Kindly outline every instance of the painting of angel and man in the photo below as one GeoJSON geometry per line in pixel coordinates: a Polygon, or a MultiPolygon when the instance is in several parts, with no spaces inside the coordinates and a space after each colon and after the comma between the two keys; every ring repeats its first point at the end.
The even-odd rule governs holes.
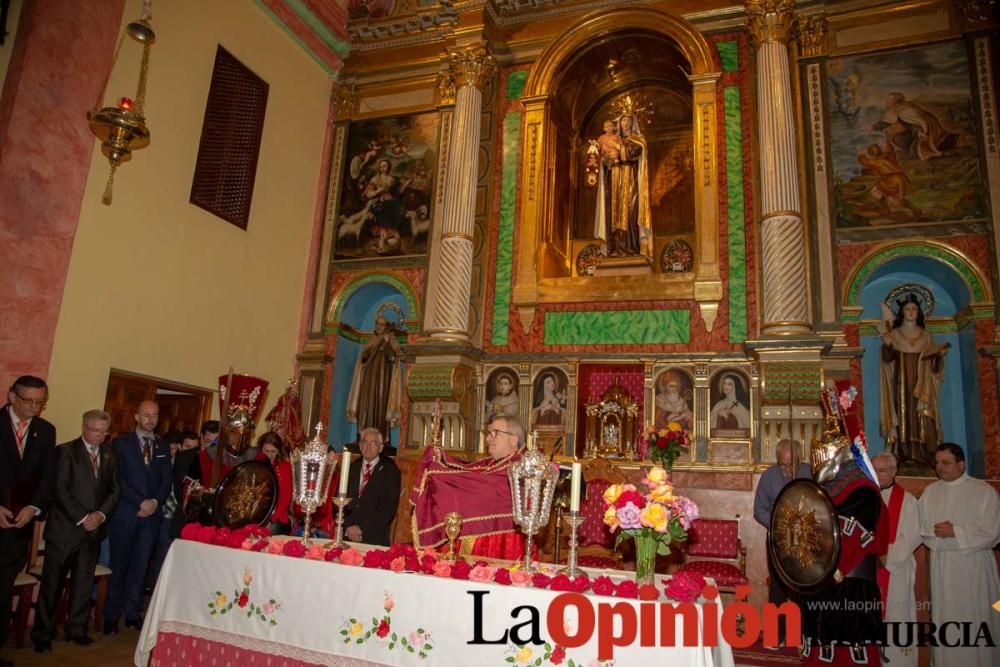
{"type": "Polygon", "coordinates": [[[834,58],[828,62],[827,108],[833,178],[832,190],[836,223],[841,229],[903,224],[982,219],[986,216],[967,51],[963,42],[955,41],[884,53],[834,58]]]}
{"type": "Polygon", "coordinates": [[[341,176],[340,202],[336,224],[335,259],[356,259],[426,253],[432,215],[433,178],[436,166],[436,147],[439,121],[436,112],[354,122],[350,127],[344,170],[341,176]]]}

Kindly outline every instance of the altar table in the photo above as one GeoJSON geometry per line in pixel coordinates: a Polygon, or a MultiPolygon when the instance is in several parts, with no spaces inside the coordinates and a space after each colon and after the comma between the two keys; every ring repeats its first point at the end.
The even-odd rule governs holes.
{"type": "MultiPolygon", "coordinates": [[[[136,666],[263,665],[482,665],[487,666],[573,664],[583,667],[592,665],[698,667],[733,667],[732,649],[719,637],[720,646],[672,647],[615,647],[614,662],[597,662],[597,635],[578,648],[555,647],[546,630],[546,611],[559,592],[404,573],[241,550],[177,539],[168,554],[150,603],[134,657],[136,666]],[[522,611],[512,620],[511,613],[519,606],[531,605],[539,611],[539,632],[545,645],[505,643],[469,645],[474,636],[474,598],[468,591],[489,591],[482,599],[482,639],[496,641],[512,626],[528,619],[530,612],[522,611]]],[[[589,595],[589,601],[638,605],[640,601],[589,595]]],[[[570,626],[577,618],[572,609],[565,615],[570,626]]]]}

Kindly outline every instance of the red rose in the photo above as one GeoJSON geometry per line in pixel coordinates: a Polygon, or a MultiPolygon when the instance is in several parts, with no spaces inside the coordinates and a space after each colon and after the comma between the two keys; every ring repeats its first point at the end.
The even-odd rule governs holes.
{"type": "Polygon", "coordinates": [[[626,579],[618,584],[613,595],[616,597],[634,599],[638,598],[638,587],[634,580],[626,579]]]}
{"type": "Polygon", "coordinates": [[[598,595],[612,595],[615,590],[615,584],[607,575],[601,575],[594,579],[591,586],[593,592],[598,595]]]}
{"type": "Polygon", "coordinates": [[[219,527],[215,532],[212,538],[212,544],[219,546],[227,546],[231,532],[229,528],[223,527],[219,527]]]}
{"type": "Polygon", "coordinates": [[[233,548],[240,548],[244,541],[249,536],[249,532],[241,529],[240,530],[232,531],[229,536],[226,546],[233,548]]]}
{"type": "Polygon", "coordinates": [[[635,490],[626,490],[620,494],[617,500],[615,501],[614,506],[619,509],[626,506],[630,501],[636,508],[640,509],[644,508],[646,504],[646,498],[635,490]]]}
{"type": "Polygon", "coordinates": [[[421,564],[420,571],[425,574],[433,574],[435,565],[438,560],[433,556],[428,554],[421,557],[420,562],[421,564]]]}
{"type": "Polygon", "coordinates": [[[405,557],[417,557],[417,551],[415,547],[411,544],[404,544],[402,550],[402,555],[405,557]]]}
{"type": "Polygon", "coordinates": [[[450,574],[451,578],[462,580],[467,580],[472,569],[468,562],[464,560],[456,560],[452,565],[450,574]]]}
{"type": "Polygon", "coordinates": [[[379,638],[384,638],[389,634],[390,630],[390,626],[388,621],[384,617],[380,622],[377,629],[376,633],[379,638]]]}
{"type": "Polygon", "coordinates": [[[532,585],[536,588],[542,589],[546,588],[550,585],[552,578],[540,572],[533,575],[532,580],[532,585]]]}
{"type": "Polygon", "coordinates": [[[663,438],[658,438],[656,441],[656,447],[659,449],[664,449],[667,447],[668,443],[666,438],[665,437],[663,438]]]}
{"type": "Polygon", "coordinates": [[[402,545],[397,543],[391,545],[387,551],[390,560],[402,555],[402,545]]]}
{"type": "Polygon", "coordinates": [[[213,544],[216,528],[212,526],[199,526],[195,539],[197,541],[206,544],[213,544]]]}
{"type": "Polygon", "coordinates": [[[343,551],[343,547],[333,547],[326,552],[324,556],[324,560],[329,562],[338,560],[340,556],[343,551]]]}
{"type": "Polygon", "coordinates": [[[561,664],[566,657],[566,653],[564,648],[557,645],[552,652],[549,657],[549,662],[556,665],[561,664]]]}
{"type": "Polygon", "coordinates": [[[498,584],[507,586],[511,584],[510,572],[505,568],[498,568],[494,575],[493,581],[498,584]]]}
{"type": "Polygon", "coordinates": [[[408,572],[416,572],[420,571],[421,567],[420,560],[414,555],[404,555],[404,570],[408,572]]]}
{"type": "Polygon", "coordinates": [[[252,545],[251,549],[252,551],[261,552],[267,547],[268,543],[268,539],[262,538],[252,545]]]}
{"type": "Polygon", "coordinates": [[[644,584],[638,588],[638,597],[642,600],[655,600],[659,598],[659,592],[652,584],[644,584]]]}
{"type": "Polygon", "coordinates": [[[364,553],[363,566],[367,568],[381,568],[386,560],[387,558],[387,552],[383,550],[374,549],[364,553]]]}
{"type": "Polygon", "coordinates": [[[666,439],[671,441],[677,439],[678,435],[676,431],[668,431],[666,435],[666,439]]]}
{"type": "Polygon", "coordinates": [[[196,523],[189,523],[183,526],[181,534],[181,538],[187,540],[195,540],[199,529],[200,525],[196,523]]]}
{"type": "Polygon", "coordinates": [[[306,549],[302,542],[298,540],[290,540],[285,543],[282,549],[282,555],[298,558],[305,556],[306,549]]]}
{"type": "Polygon", "coordinates": [[[585,574],[577,577],[572,580],[570,590],[579,593],[583,593],[590,589],[591,585],[589,577],[585,574]]]}
{"type": "Polygon", "coordinates": [[[572,584],[568,576],[564,574],[559,574],[552,578],[548,588],[554,591],[568,591],[572,590],[572,584]]]}
{"type": "Polygon", "coordinates": [[[237,604],[241,608],[245,607],[249,600],[249,596],[246,590],[240,593],[237,604]]]}

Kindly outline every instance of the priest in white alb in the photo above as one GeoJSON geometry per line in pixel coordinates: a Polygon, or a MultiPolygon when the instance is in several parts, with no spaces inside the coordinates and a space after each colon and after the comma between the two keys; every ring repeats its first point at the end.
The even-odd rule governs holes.
{"type": "Polygon", "coordinates": [[[996,667],[1000,662],[1000,614],[991,607],[1000,597],[1000,578],[992,549],[1000,540],[1000,496],[992,486],[965,473],[965,454],[958,445],[945,443],[938,447],[935,456],[935,470],[939,480],[928,486],[919,500],[920,528],[923,542],[930,550],[931,619],[938,629],[938,646],[932,646],[932,664],[936,667],[996,667]],[[949,644],[970,642],[979,645],[946,647],[941,645],[942,641],[949,644]]]}
{"type": "MultiPolygon", "coordinates": [[[[877,580],[882,594],[883,618],[886,623],[916,623],[916,607],[914,589],[916,567],[913,553],[921,543],[918,503],[915,497],[895,482],[898,466],[895,454],[883,452],[871,458],[877,476],[883,500],[888,509],[889,525],[889,547],[883,563],[877,570],[877,580]]],[[[892,667],[916,667],[918,660],[917,648],[913,646],[896,646],[893,642],[893,635],[891,630],[888,635],[888,645],[884,647],[885,656],[892,667]]],[[[906,634],[904,630],[900,634],[900,640],[906,642],[906,634]]]]}

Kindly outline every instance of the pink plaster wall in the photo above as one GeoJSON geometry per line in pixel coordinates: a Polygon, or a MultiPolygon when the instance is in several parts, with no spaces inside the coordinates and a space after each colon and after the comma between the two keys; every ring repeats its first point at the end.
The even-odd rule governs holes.
{"type": "Polygon", "coordinates": [[[65,281],[95,140],[89,130],[85,113],[93,106],[110,67],[125,0],[26,0],[20,17],[13,52],[0,103],[0,268],[0,300],[5,304],[0,317],[0,386],[5,386],[22,373],[47,374],[65,281]]]}

